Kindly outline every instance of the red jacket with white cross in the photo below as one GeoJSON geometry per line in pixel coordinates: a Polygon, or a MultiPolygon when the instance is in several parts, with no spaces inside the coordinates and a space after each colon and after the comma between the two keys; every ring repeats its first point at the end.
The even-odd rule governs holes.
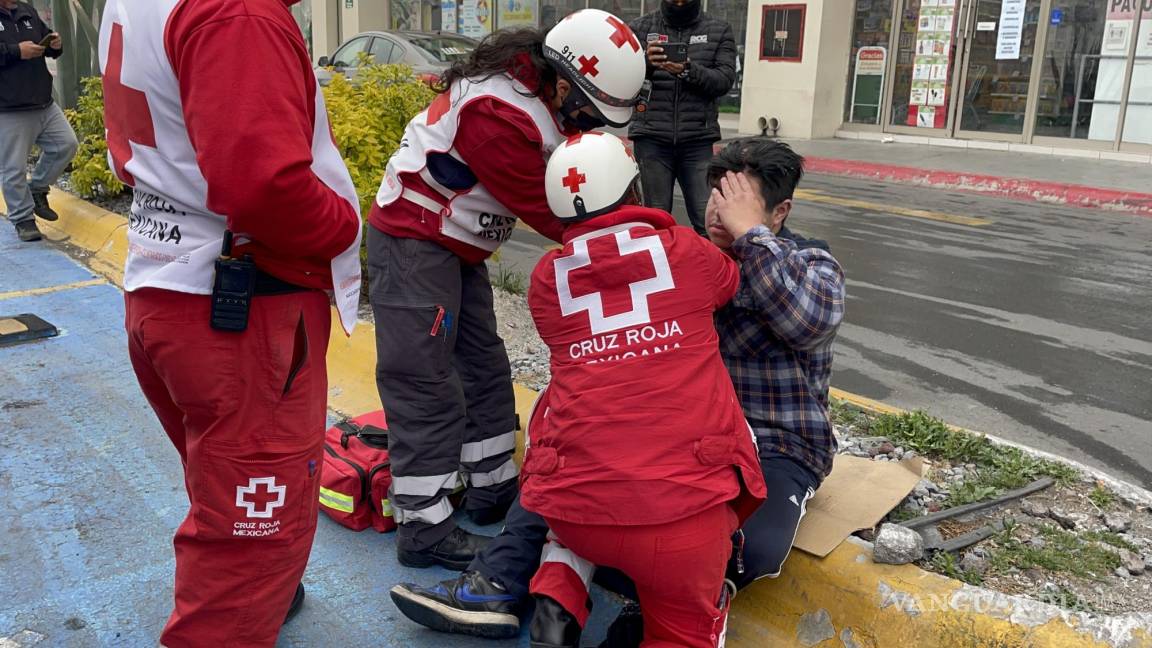
{"type": "Polygon", "coordinates": [[[533,272],[528,299],[534,322],[551,352],[552,381],[535,408],[528,429],[529,445],[523,469],[522,498],[524,507],[545,516],[582,524],[640,525],[668,523],[724,502],[731,502],[742,519],[755,510],[766,493],[755,444],[719,351],[712,313],[733,298],[740,280],[736,263],[691,229],[676,225],[667,212],[639,207],[627,207],[571,226],[564,232],[564,249],[547,253],[533,272]]]}

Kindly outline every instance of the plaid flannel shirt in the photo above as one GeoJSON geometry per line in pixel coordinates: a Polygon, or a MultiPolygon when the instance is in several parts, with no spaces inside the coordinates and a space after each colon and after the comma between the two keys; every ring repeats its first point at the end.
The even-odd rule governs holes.
{"type": "MultiPolygon", "coordinates": [[[[802,463],[820,480],[831,471],[836,445],[828,412],[828,395],[833,356],[832,345],[843,316],[845,299],[845,279],[841,267],[828,251],[814,247],[800,248],[795,241],[774,235],[768,227],[758,226],[736,241],[730,250],[741,266],[741,287],[732,302],[715,314],[721,352],[749,422],[757,436],[761,457],[783,455],[802,463]]],[[[792,236],[784,230],[781,236],[792,236]]]]}

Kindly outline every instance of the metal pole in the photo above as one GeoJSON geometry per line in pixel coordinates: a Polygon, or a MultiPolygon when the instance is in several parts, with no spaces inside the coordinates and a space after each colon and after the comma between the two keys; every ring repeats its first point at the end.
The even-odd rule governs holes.
{"type": "Polygon", "coordinates": [[[1081,100],[1084,66],[1087,59],[1090,55],[1080,54],[1076,77],[1076,89],[1074,106],[1070,133],[1069,137],[1075,140],[1081,100]]]}

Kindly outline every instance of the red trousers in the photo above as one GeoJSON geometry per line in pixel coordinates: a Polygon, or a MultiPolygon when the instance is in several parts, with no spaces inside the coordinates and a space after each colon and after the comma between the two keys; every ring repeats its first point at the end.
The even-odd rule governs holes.
{"type": "Polygon", "coordinates": [[[644,619],[644,639],[641,645],[647,648],[716,648],[721,643],[726,625],[727,603],[720,609],[726,566],[732,550],[731,536],[739,526],[737,516],[729,505],[722,504],[676,522],[647,526],[612,526],[575,524],[553,519],[546,519],[556,540],[546,548],[541,568],[531,582],[531,592],[536,595],[546,595],[557,601],[583,625],[588,617],[586,602],[592,565],[617,568],[635,582],[644,619]]]}
{"type": "Polygon", "coordinates": [[[182,459],[190,510],[175,534],[175,608],[159,641],[169,648],[196,646],[273,646],[307,562],[316,528],[319,480],[326,415],[327,380],[325,358],[331,322],[328,297],[316,290],[253,298],[248,329],[240,333],[214,331],[209,325],[209,297],[155,289],[142,289],[125,295],[130,358],[141,388],[182,459]]]}

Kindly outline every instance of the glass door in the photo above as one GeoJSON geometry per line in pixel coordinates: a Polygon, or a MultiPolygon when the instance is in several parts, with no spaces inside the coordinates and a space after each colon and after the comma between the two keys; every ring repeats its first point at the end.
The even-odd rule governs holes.
{"type": "Polygon", "coordinates": [[[890,66],[891,94],[886,130],[923,135],[950,136],[952,132],[951,108],[955,101],[952,90],[957,73],[958,43],[957,37],[965,8],[962,0],[904,0],[899,10],[892,46],[895,55],[890,66]]]}
{"type": "MultiPolygon", "coordinates": [[[[956,120],[958,135],[975,136],[985,133],[1023,137],[1025,121],[1030,101],[1035,101],[1031,80],[1042,0],[971,0],[972,8],[965,23],[961,86],[963,90],[958,99],[956,120]]],[[[1039,88],[1053,95],[1055,88],[1039,88]]]]}

